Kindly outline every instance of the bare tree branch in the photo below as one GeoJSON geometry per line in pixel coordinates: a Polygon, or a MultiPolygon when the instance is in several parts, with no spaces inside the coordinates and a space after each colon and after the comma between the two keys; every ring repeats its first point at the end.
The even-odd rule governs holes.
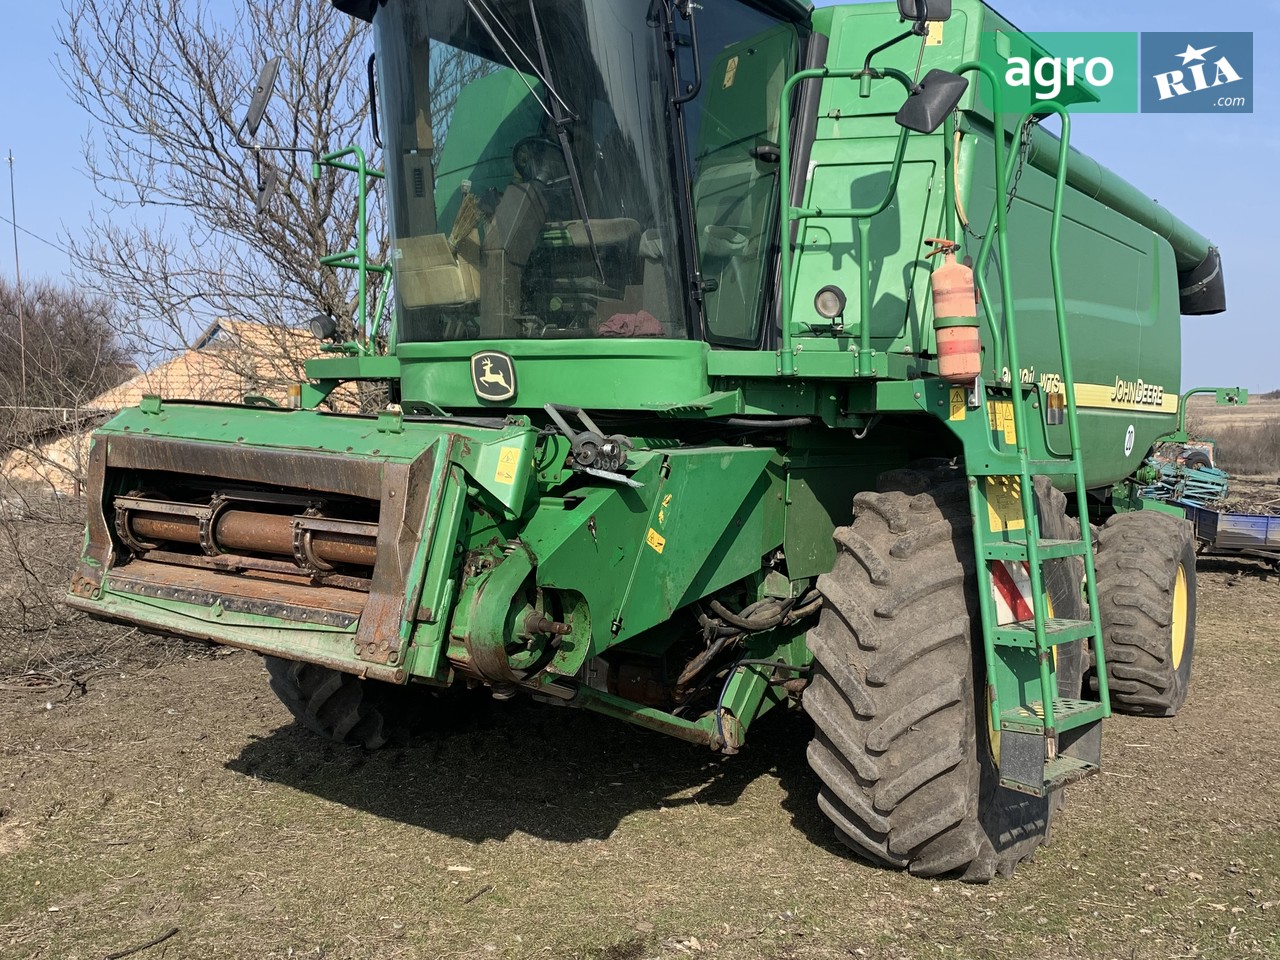
{"type": "MultiPolygon", "coordinates": [[[[356,185],[352,177],[329,170],[313,181],[309,157],[263,152],[261,161],[274,169],[281,185],[263,217],[254,214],[258,174],[251,154],[237,142],[237,132],[259,69],[271,56],[283,58],[276,93],[259,136],[262,140],[324,153],[364,137],[369,103],[362,76],[368,41],[356,21],[315,0],[278,0],[269,4],[211,4],[203,0],[66,0],[59,69],[72,97],[93,119],[96,136],[85,141],[85,165],[104,203],[82,238],[71,241],[72,257],[87,280],[118,304],[120,321],[140,351],[170,351],[189,344],[213,319],[226,318],[296,327],[317,312],[328,312],[350,331],[356,306],[354,274],[317,267],[320,256],[352,246],[356,220],[356,185]]],[[[371,257],[382,261],[387,249],[379,204],[371,204],[371,257]]]]}

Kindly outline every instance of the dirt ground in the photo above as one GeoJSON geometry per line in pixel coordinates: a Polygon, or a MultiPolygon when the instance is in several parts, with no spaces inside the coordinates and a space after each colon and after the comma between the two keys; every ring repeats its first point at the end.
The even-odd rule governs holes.
{"type": "Polygon", "coordinates": [[[1011,880],[980,887],[918,880],[866,866],[840,848],[815,806],[816,783],[803,761],[808,723],[794,714],[763,719],[740,756],[724,759],[620,723],[530,703],[493,704],[477,718],[443,720],[438,733],[374,754],[337,748],[302,733],[268,690],[260,660],[254,655],[118,634],[76,682],[26,690],[31,679],[0,688],[0,958],[102,958],[178,931],[135,957],[192,958],[586,957],[613,960],[649,958],[1211,958],[1280,956],[1280,724],[1275,707],[1280,678],[1280,577],[1251,564],[1207,561],[1201,570],[1195,682],[1190,703],[1175,720],[1108,720],[1103,775],[1074,786],[1050,847],[1011,880]]]}

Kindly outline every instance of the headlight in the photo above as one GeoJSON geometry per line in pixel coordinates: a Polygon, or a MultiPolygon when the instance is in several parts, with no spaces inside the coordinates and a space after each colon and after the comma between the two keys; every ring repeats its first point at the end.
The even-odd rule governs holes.
{"type": "Polygon", "coordinates": [[[832,320],[843,315],[847,300],[845,293],[836,285],[827,285],[820,289],[815,297],[814,304],[817,313],[825,319],[832,320]]]}

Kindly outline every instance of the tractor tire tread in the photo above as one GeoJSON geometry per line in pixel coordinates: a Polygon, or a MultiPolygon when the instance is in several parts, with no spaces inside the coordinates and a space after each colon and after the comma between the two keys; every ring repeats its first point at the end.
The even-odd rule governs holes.
{"type": "MultiPolygon", "coordinates": [[[[1095,568],[1111,704],[1114,711],[1145,716],[1174,716],[1187,697],[1194,637],[1195,541],[1191,525],[1185,520],[1155,510],[1113,514],[1099,531],[1095,568]],[[1180,565],[1186,572],[1189,603],[1186,644],[1181,664],[1174,664],[1172,641],[1176,571],[1180,565]]],[[[1092,687],[1098,689],[1097,676],[1092,677],[1092,687]]]]}
{"type": "MultiPolygon", "coordinates": [[[[853,525],[835,532],[836,557],[832,570],[817,581],[825,606],[809,637],[815,674],[801,701],[817,727],[807,757],[821,784],[818,803],[841,843],[875,863],[930,877],[952,876],[977,883],[1008,874],[1046,838],[1050,818],[1061,802],[1059,790],[1047,798],[1026,797],[1001,788],[986,750],[985,722],[978,713],[986,697],[975,694],[977,602],[967,482],[954,466],[926,472],[895,470],[879,478],[879,491],[855,495],[853,525]]],[[[1037,496],[1059,515],[1066,500],[1044,480],[1037,480],[1037,496]]],[[[1061,574],[1073,582],[1077,605],[1083,564],[1078,558],[1052,562],[1077,565],[1061,574]]],[[[1063,536],[1070,523],[1063,513],[1047,536],[1063,536]]]]}
{"type": "Polygon", "coordinates": [[[336,742],[372,750],[382,747],[388,742],[391,719],[400,713],[407,690],[377,681],[367,681],[356,676],[317,665],[268,656],[265,660],[271,689],[300,724],[317,735],[336,742]]]}

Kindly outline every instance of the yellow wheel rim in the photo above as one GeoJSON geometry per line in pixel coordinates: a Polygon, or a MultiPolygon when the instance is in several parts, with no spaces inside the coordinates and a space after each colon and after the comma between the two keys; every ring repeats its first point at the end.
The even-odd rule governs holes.
{"type": "Polygon", "coordinates": [[[1178,564],[1173,599],[1171,648],[1173,669],[1177,670],[1180,667],[1185,651],[1188,628],[1188,593],[1186,572],[1183,564],[1178,564]]]}

